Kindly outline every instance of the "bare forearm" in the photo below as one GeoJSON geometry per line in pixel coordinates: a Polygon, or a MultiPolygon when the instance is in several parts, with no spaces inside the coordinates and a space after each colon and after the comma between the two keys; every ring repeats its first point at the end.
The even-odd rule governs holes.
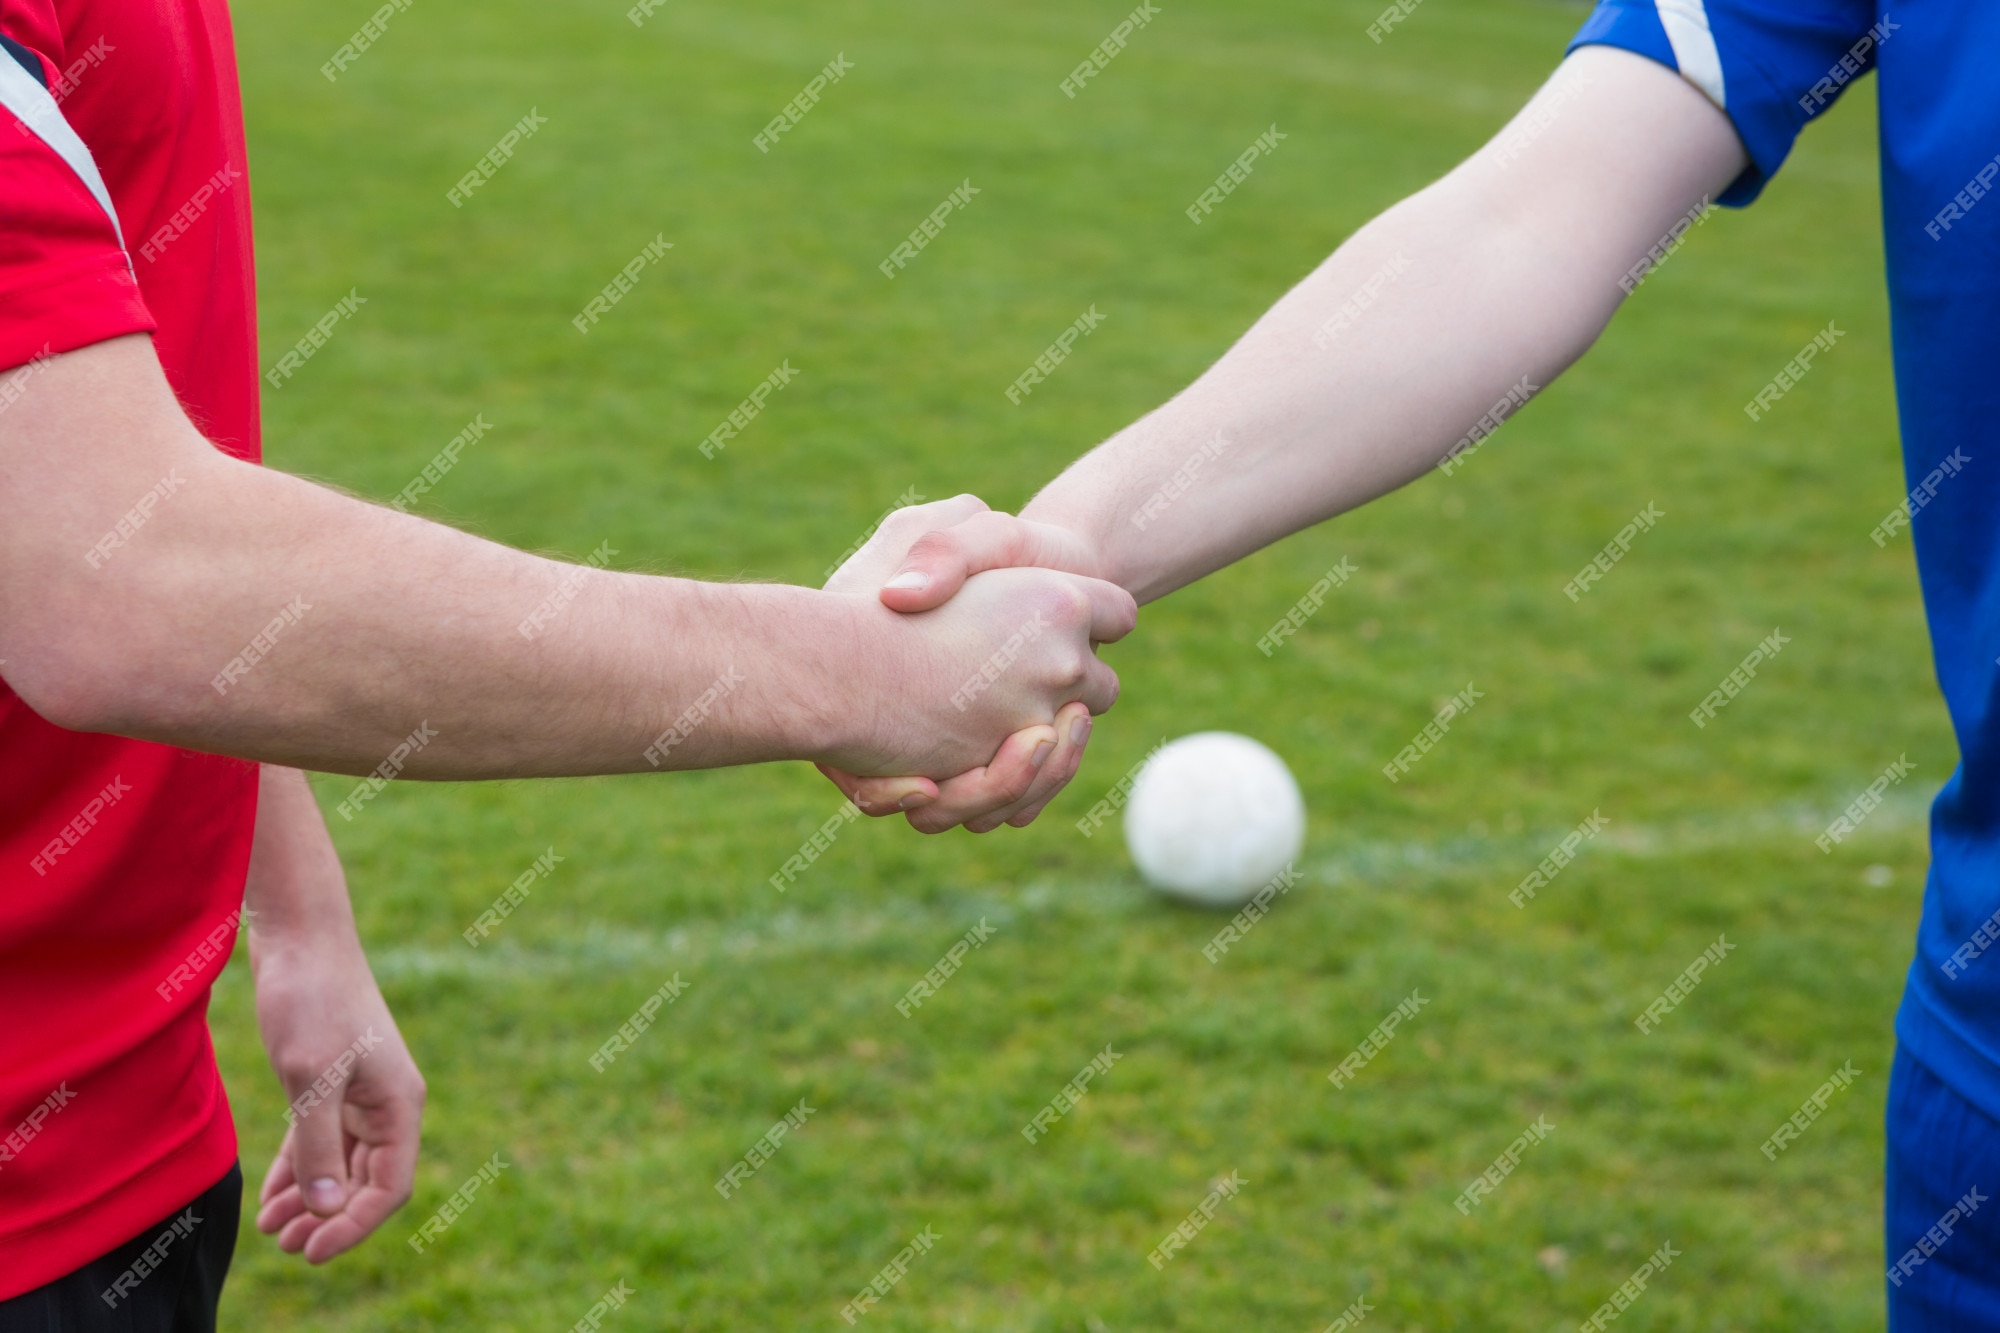
{"type": "Polygon", "coordinates": [[[828,746],[836,702],[823,664],[854,652],[842,599],[788,587],[716,585],[554,562],[400,514],[367,506],[291,478],[226,463],[240,514],[229,569],[201,551],[178,552],[188,621],[139,650],[148,667],[126,692],[131,711],[104,728],[324,771],[366,773],[407,743],[407,776],[459,778],[596,773],[704,766],[816,754],[828,746]]]}
{"type": "Polygon", "coordinates": [[[376,984],[357,935],[342,867],[303,772],[266,764],[260,775],[259,804],[245,896],[259,1030],[290,1105],[286,1138],[260,1195],[259,1229],[281,1232],[281,1247],[321,1261],[360,1241],[408,1197],[425,1094],[423,1080],[376,984]]]}
{"type": "Polygon", "coordinates": [[[253,950],[257,937],[308,940],[349,940],[355,936],[354,919],[339,858],[304,773],[281,765],[262,765],[257,819],[245,888],[245,905],[251,912],[253,950]]]}
{"type": "Polygon", "coordinates": [[[1071,700],[1109,708],[1117,679],[1089,650],[1131,628],[1132,599],[1112,585],[1041,570],[997,570],[952,604],[921,616],[899,616],[870,596],[770,585],[726,585],[614,572],[608,545],[583,566],[550,561],[224,456],[179,411],[145,337],[112,340],[55,358],[0,421],[0,671],[24,700],[60,726],[128,735],[272,763],[346,773],[449,779],[626,772],[809,757],[854,773],[947,777],[989,760],[1005,735],[1050,721],[1071,700]]]}
{"type": "Polygon", "coordinates": [[[8,415],[14,443],[0,484],[23,496],[117,496],[114,502],[69,498],[0,533],[0,651],[10,684],[59,722],[277,763],[345,773],[368,773],[397,752],[401,776],[459,778],[648,770],[819,754],[834,742],[835,700],[824,663],[853,656],[853,600],[793,588],[716,585],[627,574],[546,560],[223,456],[191,429],[170,399],[146,340],[135,337],[60,358],[8,415]],[[151,486],[151,512],[116,545],[97,540],[151,486]],[[693,707],[701,723],[664,748],[653,744],[693,707]],[[77,437],[75,403],[93,404],[91,435],[77,437]]]}
{"type": "Polygon", "coordinates": [[[1547,384],[1589,347],[1625,294],[1618,280],[1692,205],[1721,189],[1742,168],[1742,150],[1722,113],[1668,70],[1623,53],[1588,47],[1572,58],[1508,131],[1441,181],[1372,221],[1271,309],[1222,359],[1184,392],[1077,462],[1030,503],[1021,516],[1080,532],[1096,553],[1099,574],[1150,601],[1281,537],[1366,502],[1434,468],[1472,428],[1547,384]]]}

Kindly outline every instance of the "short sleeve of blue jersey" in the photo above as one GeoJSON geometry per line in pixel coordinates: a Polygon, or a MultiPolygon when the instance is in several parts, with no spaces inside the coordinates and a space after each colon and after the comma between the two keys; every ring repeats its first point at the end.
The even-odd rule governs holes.
{"type": "Polygon", "coordinates": [[[1782,164],[1804,125],[1825,111],[1854,80],[1873,68],[1876,45],[1894,39],[1895,22],[1877,14],[1876,0],[1602,0],[1566,49],[1598,43],[1623,48],[1675,69],[1727,113],[1747,150],[1752,164],[1716,201],[1736,207],[1751,203],[1782,164]]]}

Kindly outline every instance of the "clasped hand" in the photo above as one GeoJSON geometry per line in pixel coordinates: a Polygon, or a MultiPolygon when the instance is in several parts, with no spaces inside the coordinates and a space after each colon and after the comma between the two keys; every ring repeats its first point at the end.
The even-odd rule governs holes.
{"type": "MultiPolygon", "coordinates": [[[[962,824],[974,833],[1029,824],[1078,771],[1095,715],[1108,710],[1119,692],[1116,674],[1093,654],[1097,644],[1122,639],[1136,620],[1136,605],[1128,592],[1093,576],[1097,564],[1083,541],[1065,530],[992,511],[974,496],[966,495],[895,511],[825,585],[828,592],[873,599],[908,618],[912,629],[950,635],[975,652],[992,642],[984,659],[974,657],[965,677],[944,682],[958,718],[948,714],[938,750],[991,754],[985,763],[940,780],[922,776],[861,776],[833,762],[816,765],[865,814],[879,817],[902,812],[917,830],[934,834],[962,824]]],[[[911,756],[910,772],[926,767],[933,752],[911,756]]]]}

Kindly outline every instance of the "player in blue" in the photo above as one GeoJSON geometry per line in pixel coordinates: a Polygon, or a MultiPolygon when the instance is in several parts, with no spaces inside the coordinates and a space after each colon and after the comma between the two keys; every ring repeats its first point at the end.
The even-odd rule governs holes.
{"type": "MultiPolygon", "coordinates": [[[[1908,501],[1876,530],[1882,543],[1914,537],[1939,676],[1963,757],[1933,808],[1933,864],[1898,1034],[1888,1105],[1887,1284],[1892,1330],[2000,1330],[2000,1191],[2000,447],[2000,120],[2000,4],[1931,0],[1886,10],[1867,0],[1604,0],[1577,34],[1560,69],[1502,133],[1450,174],[1363,227],[1184,392],[1075,463],[1014,518],[951,501],[926,513],[930,527],[899,567],[890,551],[867,552],[888,604],[910,612],[943,602],[971,570],[1041,563],[1111,580],[1150,601],[1293,531],[1359,505],[1438,466],[1457,467],[1509,413],[1573,362],[1708,202],[1748,206],[1782,165],[1797,135],[1869,71],[1878,75],[1885,234],[1908,501]]],[[[911,820],[928,829],[1027,817],[970,785],[841,780],[874,812],[914,793],[911,820]]],[[[907,544],[919,514],[882,540],[907,544]]]]}

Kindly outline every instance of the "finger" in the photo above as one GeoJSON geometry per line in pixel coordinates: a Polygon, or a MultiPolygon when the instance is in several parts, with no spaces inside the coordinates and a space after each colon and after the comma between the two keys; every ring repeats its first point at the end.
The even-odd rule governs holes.
{"type": "Polygon", "coordinates": [[[920,832],[937,833],[1017,804],[1030,789],[1039,769],[1056,747],[1058,737],[1053,727],[1040,723],[1009,736],[989,764],[940,783],[938,798],[928,805],[909,812],[909,823],[920,832]]]}
{"type": "Polygon", "coordinates": [[[1082,578],[1078,580],[1089,597],[1090,621],[1090,638],[1093,643],[1115,642],[1129,634],[1136,625],[1137,605],[1132,595],[1121,586],[1096,578],[1082,578]]]}
{"type": "Polygon", "coordinates": [[[302,1193],[293,1177],[288,1133],[287,1139],[276,1156],[260,1191],[260,1206],[256,1219],[257,1230],[265,1234],[272,1234],[306,1211],[302,1193]]]}
{"type": "Polygon", "coordinates": [[[1069,703],[1058,712],[1054,725],[1057,741],[1055,749],[1038,768],[1028,790],[1017,800],[966,822],[968,830],[977,833],[987,832],[1004,824],[1016,824],[1017,816],[1031,809],[1037,810],[1058,792],[1076,767],[1075,759],[1089,735],[1090,716],[1087,708],[1080,703],[1069,703]]]}
{"type": "Polygon", "coordinates": [[[320,1228],[326,1224],[326,1220],[307,1212],[302,1212],[278,1231],[277,1244],[282,1253],[295,1254],[304,1250],[310,1238],[320,1228]]]}
{"type": "Polygon", "coordinates": [[[1045,766],[1046,772],[1037,779],[1037,788],[1023,804],[1023,808],[1009,814],[1006,821],[1011,827],[1026,827],[1037,818],[1049,802],[1064,789],[1079,771],[1094,722],[1087,709],[1080,704],[1067,706],[1057,720],[1058,732],[1065,739],[1045,766]]]}
{"type": "Polygon", "coordinates": [[[302,1196],[296,1188],[291,1188],[261,1205],[256,1220],[257,1229],[264,1234],[271,1234],[279,1230],[293,1219],[306,1211],[302,1196]]]}
{"type": "Polygon", "coordinates": [[[945,500],[899,507],[885,516],[868,539],[828,576],[826,588],[843,593],[865,595],[876,589],[898,567],[911,544],[928,531],[950,527],[988,509],[984,501],[972,494],[961,494],[945,500]]]}
{"type": "Polygon", "coordinates": [[[977,515],[990,512],[990,506],[976,494],[965,492],[942,500],[910,506],[894,511],[882,526],[887,529],[892,538],[900,536],[906,543],[930,528],[953,526],[977,515]]]}
{"type": "Polygon", "coordinates": [[[977,515],[990,512],[990,507],[978,494],[963,492],[945,499],[901,507],[892,512],[877,529],[893,539],[900,537],[906,546],[913,539],[931,528],[953,526],[977,515]]]}
{"type": "Polygon", "coordinates": [[[348,1196],[348,1164],[341,1114],[346,1088],[335,1088],[324,1101],[304,1114],[292,1127],[289,1135],[293,1174],[303,1193],[305,1206],[319,1217],[330,1217],[341,1210],[348,1196]]]}
{"type": "Polygon", "coordinates": [[[291,1133],[289,1129],[267,1172],[259,1192],[259,1204],[267,1204],[295,1182],[290,1152],[291,1142],[291,1133]]]}
{"type": "Polygon", "coordinates": [[[1025,520],[1000,512],[977,513],[954,526],[940,527],[919,537],[909,549],[896,573],[884,583],[880,596],[885,605],[902,612],[917,612],[944,604],[971,575],[995,568],[1034,566],[1094,576],[1098,564],[1086,543],[1067,529],[1025,520]]]}
{"type": "Polygon", "coordinates": [[[357,1190],[347,1209],[341,1214],[325,1221],[307,1239],[303,1248],[307,1260],[314,1264],[324,1263],[364,1241],[407,1200],[407,1193],[370,1185],[357,1190]]]}
{"type": "Polygon", "coordinates": [[[389,1143],[360,1147],[354,1174],[357,1185],[345,1209],[314,1232],[305,1245],[305,1258],[314,1265],[326,1262],[363,1241],[408,1200],[411,1194],[416,1156],[416,1136],[414,1123],[394,1129],[389,1143]]]}
{"type": "Polygon", "coordinates": [[[323,1264],[352,1248],[366,1238],[373,1228],[363,1228],[348,1214],[344,1213],[322,1221],[320,1226],[306,1237],[300,1247],[307,1261],[315,1265],[323,1264]]]}
{"type": "Polygon", "coordinates": [[[1092,655],[1083,663],[1084,677],[1075,690],[1076,698],[1082,702],[1093,716],[1105,714],[1114,706],[1121,690],[1115,669],[1092,655]]]}
{"type": "Polygon", "coordinates": [[[815,763],[815,767],[841,790],[864,814],[879,817],[915,809],[935,799],[938,787],[932,780],[920,777],[860,777],[824,764],[815,763]]]}
{"type": "Polygon", "coordinates": [[[303,1238],[304,1256],[313,1264],[322,1264],[362,1242],[412,1196],[424,1094],[420,1076],[404,1054],[408,1077],[380,1079],[359,1089],[344,1108],[352,1133],[347,1137],[349,1196],[343,1209],[303,1238]]]}

